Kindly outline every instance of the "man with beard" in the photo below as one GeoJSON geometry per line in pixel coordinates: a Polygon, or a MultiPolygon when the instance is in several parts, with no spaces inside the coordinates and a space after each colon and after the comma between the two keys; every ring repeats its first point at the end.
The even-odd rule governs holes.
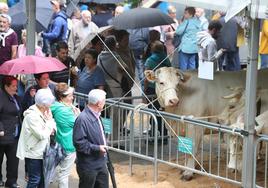
{"type": "MultiPolygon", "coordinates": [[[[5,14],[0,14],[0,56],[0,65],[1,65],[6,61],[13,59],[15,59],[17,56],[17,52],[18,40],[17,35],[12,28],[10,28],[11,21],[11,17],[9,15],[5,14]]],[[[2,75],[0,75],[0,86],[1,88],[2,79],[2,75]]]]}
{"type": "Polygon", "coordinates": [[[7,61],[11,59],[15,59],[17,55],[17,48],[18,44],[17,35],[12,28],[10,28],[11,21],[11,17],[9,15],[5,14],[0,14],[0,55],[1,53],[0,60],[0,65],[7,61]]]}
{"type": "Polygon", "coordinates": [[[209,23],[208,30],[199,32],[197,34],[197,41],[199,49],[199,59],[203,61],[207,61],[214,62],[214,68],[216,71],[218,64],[218,59],[223,53],[224,49],[219,49],[221,50],[217,51],[217,47],[216,40],[220,31],[222,27],[221,23],[218,21],[212,21],[209,23]]]}
{"type": "Polygon", "coordinates": [[[72,58],[75,52],[75,51],[81,42],[82,41],[91,33],[95,33],[98,31],[98,27],[95,23],[91,21],[91,15],[90,11],[86,10],[85,10],[81,12],[82,19],[80,20],[75,24],[74,24],[69,37],[68,43],[70,55],[72,58]]]}

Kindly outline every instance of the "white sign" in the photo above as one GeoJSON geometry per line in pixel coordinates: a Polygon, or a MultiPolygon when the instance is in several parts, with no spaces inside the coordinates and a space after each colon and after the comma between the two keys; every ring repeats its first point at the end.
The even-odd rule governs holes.
{"type": "Polygon", "coordinates": [[[214,78],[214,63],[209,61],[205,61],[199,60],[198,75],[199,78],[204,79],[213,80],[214,78]]]}

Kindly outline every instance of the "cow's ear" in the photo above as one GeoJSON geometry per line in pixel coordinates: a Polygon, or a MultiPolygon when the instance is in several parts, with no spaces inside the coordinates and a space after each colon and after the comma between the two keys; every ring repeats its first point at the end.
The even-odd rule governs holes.
{"type": "Polygon", "coordinates": [[[156,80],[155,74],[154,71],[150,70],[145,70],[144,73],[145,76],[148,81],[153,82],[156,80]]]}
{"type": "Polygon", "coordinates": [[[183,83],[187,82],[190,78],[192,76],[186,73],[184,73],[178,70],[176,74],[177,74],[177,75],[183,83]]]}

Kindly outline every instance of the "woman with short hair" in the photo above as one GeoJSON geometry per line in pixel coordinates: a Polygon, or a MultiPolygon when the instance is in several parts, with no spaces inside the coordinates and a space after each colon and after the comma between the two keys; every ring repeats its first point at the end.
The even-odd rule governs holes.
{"type": "Polygon", "coordinates": [[[56,140],[63,148],[67,154],[65,158],[59,163],[58,168],[58,173],[57,180],[59,184],[58,188],[68,188],[68,177],[71,173],[72,168],[76,157],[75,149],[73,143],[73,129],[76,118],[79,114],[80,110],[73,105],[73,101],[74,97],[73,96],[74,88],[68,86],[66,83],[61,82],[56,85],[54,92],[55,92],[55,96],[57,100],[51,107],[52,114],[56,122],[57,130],[56,136],[56,140]]]}

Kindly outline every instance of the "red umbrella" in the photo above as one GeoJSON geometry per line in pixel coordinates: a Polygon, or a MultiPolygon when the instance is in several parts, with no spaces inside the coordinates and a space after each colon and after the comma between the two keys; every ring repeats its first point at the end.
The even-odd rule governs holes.
{"type": "Polygon", "coordinates": [[[38,73],[47,72],[60,71],[66,68],[67,68],[64,64],[59,61],[58,59],[50,57],[43,57],[31,55],[24,57],[10,60],[5,62],[1,65],[0,66],[0,74],[7,75],[26,74],[34,74],[38,73]]]}

